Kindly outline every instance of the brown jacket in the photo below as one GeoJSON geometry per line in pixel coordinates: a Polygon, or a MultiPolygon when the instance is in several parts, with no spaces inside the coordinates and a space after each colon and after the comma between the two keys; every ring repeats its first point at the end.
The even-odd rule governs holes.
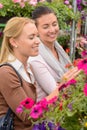
{"type": "Polygon", "coordinates": [[[27,118],[27,116],[24,112],[20,114],[18,114],[16,113],[16,109],[19,105],[19,103],[23,100],[28,97],[33,98],[36,102],[36,90],[34,86],[35,85],[30,84],[27,82],[22,78],[22,84],[23,84],[21,87],[21,83],[20,83],[17,75],[11,67],[7,66],[2,66],[4,67],[0,67],[0,116],[4,115],[7,111],[9,107],[10,107],[15,114],[14,121],[14,130],[32,130],[31,123],[27,118]]]}

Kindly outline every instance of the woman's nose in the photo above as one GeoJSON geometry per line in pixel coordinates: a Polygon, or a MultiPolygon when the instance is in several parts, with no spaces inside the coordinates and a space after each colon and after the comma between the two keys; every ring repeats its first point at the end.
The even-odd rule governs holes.
{"type": "Polygon", "coordinates": [[[39,37],[36,37],[36,43],[39,44],[40,44],[40,40],[39,37]]]}
{"type": "Polygon", "coordinates": [[[55,28],[52,26],[50,26],[49,30],[50,32],[54,32],[55,28]]]}

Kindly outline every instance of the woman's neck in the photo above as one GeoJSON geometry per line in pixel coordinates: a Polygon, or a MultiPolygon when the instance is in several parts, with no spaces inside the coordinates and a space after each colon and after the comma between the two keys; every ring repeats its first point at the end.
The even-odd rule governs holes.
{"type": "Polygon", "coordinates": [[[54,43],[50,42],[49,43],[45,42],[41,42],[52,51],[54,50],[54,43]]]}
{"type": "Polygon", "coordinates": [[[55,47],[54,44],[55,43],[44,43],[44,45],[48,47],[51,51],[57,60],[59,60],[58,52],[57,52],[55,47]]]}
{"type": "Polygon", "coordinates": [[[27,62],[28,58],[17,54],[14,54],[15,57],[23,64],[26,69],[27,66],[27,62]]]}

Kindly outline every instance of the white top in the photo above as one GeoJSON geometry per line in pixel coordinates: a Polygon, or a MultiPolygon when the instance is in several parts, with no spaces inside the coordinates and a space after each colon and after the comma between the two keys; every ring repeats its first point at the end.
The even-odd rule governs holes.
{"type": "Polygon", "coordinates": [[[45,62],[41,55],[39,55],[35,57],[31,57],[30,56],[29,61],[32,67],[32,69],[34,73],[35,78],[37,82],[37,90],[36,88],[37,92],[37,101],[38,101],[50,94],[54,89],[55,91],[56,85],[56,80],[55,80],[57,76],[57,75],[53,69],[45,62]]]}
{"type": "Polygon", "coordinates": [[[30,69],[30,65],[28,63],[27,66],[27,71],[30,75],[30,79],[26,72],[22,63],[17,59],[15,61],[9,62],[18,72],[22,77],[24,80],[30,83],[34,84],[35,80],[33,74],[30,69]]]}

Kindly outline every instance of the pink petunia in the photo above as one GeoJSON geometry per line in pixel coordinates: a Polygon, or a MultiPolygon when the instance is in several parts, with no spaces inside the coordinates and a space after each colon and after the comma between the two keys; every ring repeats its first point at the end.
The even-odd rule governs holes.
{"type": "Polygon", "coordinates": [[[82,60],[77,64],[78,69],[79,69],[83,70],[87,75],[87,58],[82,60]]]}
{"type": "Polygon", "coordinates": [[[21,104],[16,110],[17,113],[19,113],[23,112],[23,106],[21,104]]]}
{"type": "Polygon", "coordinates": [[[68,9],[72,9],[72,5],[67,6],[70,8],[68,9]]]}
{"type": "Polygon", "coordinates": [[[52,104],[56,103],[56,102],[58,99],[58,97],[56,96],[54,97],[48,101],[48,104],[52,104]]]}
{"type": "Polygon", "coordinates": [[[36,6],[37,2],[38,4],[37,0],[30,0],[29,3],[31,5],[36,6]]]}
{"type": "Polygon", "coordinates": [[[3,4],[0,3],[0,9],[4,8],[3,7],[3,4]]]}
{"type": "Polygon", "coordinates": [[[20,0],[12,0],[14,4],[15,3],[20,3],[22,1],[20,0]]]}
{"type": "Polygon", "coordinates": [[[66,85],[65,83],[61,85],[58,89],[58,91],[62,91],[63,89],[67,87],[67,83],[66,85]]]}
{"type": "Polygon", "coordinates": [[[43,2],[47,0],[45,0],[40,0],[40,2],[43,2]]]}
{"type": "Polygon", "coordinates": [[[32,107],[34,104],[34,100],[30,98],[27,98],[20,103],[22,105],[27,109],[33,108],[32,107]]]}
{"type": "Polygon", "coordinates": [[[65,0],[64,4],[69,5],[69,0],[65,0]]]}
{"type": "Polygon", "coordinates": [[[42,117],[43,112],[42,107],[40,105],[36,105],[31,109],[30,116],[35,119],[36,119],[40,117],[41,115],[42,117]]]}
{"type": "Polygon", "coordinates": [[[37,104],[41,106],[43,110],[47,110],[48,106],[48,103],[46,99],[45,98],[43,99],[39,102],[37,104]]]}
{"type": "Polygon", "coordinates": [[[26,7],[25,6],[25,3],[24,2],[20,2],[21,9],[22,8],[26,7]]]}
{"type": "Polygon", "coordinates": [[[87,95],[87,82],[84,87],[83,91],[86,97],[87,95]]]}
{"type": "Polygon", "coordinates": [[[87,75],[87,66],[86,64],[83,68],[84,73],[87,75]]]}
{"type": "Polygon", "coordinates": [[[72,79],[68,81],[67,84],[68,85],[75,85],[77,81],[74,79],[72,79]]]}
{"type": "Polygon", "coordinates": [[[82,51],[81,55],[83,58],[87,56],[87,50],[83,50],[85,51],[82,51]]]}

